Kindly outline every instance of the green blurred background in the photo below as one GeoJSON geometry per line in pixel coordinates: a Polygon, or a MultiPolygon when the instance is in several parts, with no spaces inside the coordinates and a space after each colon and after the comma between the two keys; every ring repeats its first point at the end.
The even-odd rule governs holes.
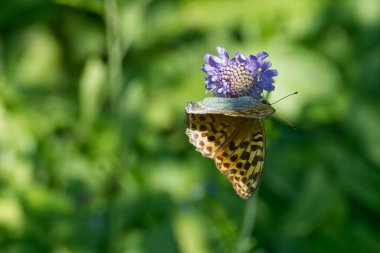
{"type": "Polygon", "coordinates": [[[243,0],[239,1],[169,0],[54,0],[2,0],[0,4],[0,252],[12,253],[165,252],[203,253],[214,252],[296,253],[301,252],[380,252],[380,0],[302,0],[243,0]],[[275,90],[268,99],[273,101],[295,91],[300,93],[275,105],[278,115],[266,120],[267,142],[266,166],[258,195],[249,201],[242,200],[234,192],[229,182],[216,169],[211,159],[203,158],[188,142],[184,122],[184,107],[187,102],[204,99],[204,75],[200,69],[205,53],[216,54],[216,45],[225,46],[231,54],[239,50],[247,54],[267,51],[275,69],[279,71],[275,90]],[[284,123],[278,117],[294,123],[296,130],[284,123]]]}

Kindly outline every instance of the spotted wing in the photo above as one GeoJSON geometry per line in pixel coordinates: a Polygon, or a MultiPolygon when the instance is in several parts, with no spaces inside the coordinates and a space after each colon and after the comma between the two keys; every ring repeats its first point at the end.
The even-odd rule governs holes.
{"type": "Polygon", "coordinates": [[[242,119],[237,129],[234,133],[218,150],[214,158],[217,168],[229,179],[238,195],[245,199],[251,197],[257,188],[262,174],[265,156],[265,135],[262,120],[257,119],[241,118],[242,119]]]}
{"type": "Polygon", "coordinates": [[[186,133],[189,137],[190,141],[203,156],[214,159],[217,167],[231,182],[237,194],[241,197],[247,199],[252,195],[257,188],[262,172],[264,160],[265,139],[263,126],[261,120],[241,117],[229,116],[221,114],[195,114],[187,113],[187,128],[186,133]]]}
{"type": "Polygon", "coordinates": [[[194,145],[197,151],[201,153],[203,156],[208,157],[214,159],[216,153],[221,147],[233,134],[237,130],[238,124],[236,124],[236,120],[234,118],[223,115],[207,114],[192,114],[186,113],[186,126],[187,124],[186,134],[188,135],[190,143],[194,145]]]}

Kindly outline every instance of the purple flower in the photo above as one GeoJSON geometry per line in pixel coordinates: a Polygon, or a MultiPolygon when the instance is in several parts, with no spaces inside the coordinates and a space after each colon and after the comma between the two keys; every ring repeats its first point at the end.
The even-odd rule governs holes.
{"type": "Polygon", "coordinates": [[[219,57],[208,54],[206,54],[204,58],[207,63],[202,66],[202,69],[207,75],[205,79],[206,85],[206,90],[213,90],[213,95],[221,97],[234,97],[249,96],[261,98],[263,90],[272,91],[274,90],[273,77],[278,75],[277,70],[269,69],[271,66],[271,62],[263,60],[269,56],[266,52],[261,52],[256,55],[244,56],[241,52],[237,52],[235,56],[231,60],[226,50],[222,47],[217,47],[219,57]]]}

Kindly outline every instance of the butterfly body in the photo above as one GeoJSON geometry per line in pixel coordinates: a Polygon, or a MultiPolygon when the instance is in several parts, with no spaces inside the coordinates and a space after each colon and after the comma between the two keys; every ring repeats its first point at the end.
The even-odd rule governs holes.
{"type": "Polygon", "coordinates": [[[262,120],[275,112],[274,108],[257,99],[250,97],[240,97],[238,98],[207,98],[199,102],[190,102],[186,107],[186,120],[187,128],[186,132],[190,141],[203,156],[213,159],[219,171],[229,179],[238,195],[245,199],[251,197],[257,188],[263,170],[265,155],[265,134],[262,120]]]}

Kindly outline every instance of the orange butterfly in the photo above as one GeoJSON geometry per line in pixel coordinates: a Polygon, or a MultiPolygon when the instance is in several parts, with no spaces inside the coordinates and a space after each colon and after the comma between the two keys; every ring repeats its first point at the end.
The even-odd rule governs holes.
{"type": "Polygon", "coordinates": [[[214,160],[218,170],[230,180],[236,193],[242,198],[247,199],[253,195],[259,184],[263,169],[265,157],[265,134],[262,119],[267,117],[274,113],[275,109],[270,105],[261,100],[248,96],[235,98],[207,98],[199,102],[192,102],[188,103],[185,109],[186,113],[186,123],[187,127],[186,132],[190,141],[203,156],[208,157],[214,160]]]}

